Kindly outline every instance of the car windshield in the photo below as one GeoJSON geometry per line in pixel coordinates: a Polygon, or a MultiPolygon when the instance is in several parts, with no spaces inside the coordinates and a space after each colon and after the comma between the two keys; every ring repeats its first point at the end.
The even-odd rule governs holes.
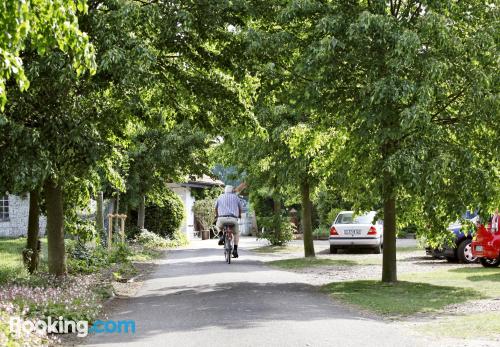
{"type": "Polygon", "coordinates": [[[353,221],[353,213],[344,213],[339,215],[336,221],[336,224],[372,224],[375,214],[374,212],[370,212],[359,216],[356,216],[353,221]]]}

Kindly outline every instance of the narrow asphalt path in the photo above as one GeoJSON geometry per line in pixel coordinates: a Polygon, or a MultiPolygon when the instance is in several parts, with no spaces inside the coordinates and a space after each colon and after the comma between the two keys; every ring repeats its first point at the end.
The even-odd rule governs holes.
{"type": "Polygon", "coordinates": [[[428,343],[392,325],[372,319],[335,302],[304,281],[299,275],[265,266],[260,260],[263,256],[243,249],[231,265],[225,264],[222,250],[214,240],[194,242],[189,248],[170,251],[134,298],[115,299],[108,318],[115,320],[136,320],[136,334],[100,334],[89,337],[84,342],[84,346],[218,346],[373,346],[424,346],[428,343]]]}

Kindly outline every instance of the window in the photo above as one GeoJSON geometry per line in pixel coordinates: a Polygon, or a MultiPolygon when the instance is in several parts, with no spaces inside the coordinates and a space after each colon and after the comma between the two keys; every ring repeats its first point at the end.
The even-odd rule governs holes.
{"type": "Polygon", "coordinates": [[[3,195],[5,196],[0,196],[0,221],[8,221],[9,219],[9,200],[7,195],[3,195]]]}

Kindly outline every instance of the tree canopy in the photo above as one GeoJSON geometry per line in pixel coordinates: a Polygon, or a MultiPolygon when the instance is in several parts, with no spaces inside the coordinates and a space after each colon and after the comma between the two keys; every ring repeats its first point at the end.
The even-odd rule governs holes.
{"type": "Polygon", "coordinates": [[[25,58],[24,49],[33,49],[42,55],[56,47],[64,52],[71,54],[73,66],[79,75],[88,68],[92,73],[95,69],[94,56],[94,49],[90,43],[88,35],[80,30],[78,24],[78,11],[83,13],[87,11],[87,2],[83,0],[44,0],[20,2],[15,0],[1,0],[0,5],[0,55],[2,62],[0,66],[0,106],[2,110],[7,100],[6,88],[8,80],[13,78],[20,90],[26,90],[29,85],[29,80],[26,76],[23,64],[25,58]]]}

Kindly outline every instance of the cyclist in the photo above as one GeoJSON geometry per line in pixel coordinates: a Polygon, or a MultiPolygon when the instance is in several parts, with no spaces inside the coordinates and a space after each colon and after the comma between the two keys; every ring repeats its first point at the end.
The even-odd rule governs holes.
{"type": "MultiPolygon", "coordinates": [[[[237,252],[239,240],[238,219],[241,218],[242,206],[241,202],[237,195],[233,191],[233,187],[229,185],[225,187],[224,193],[219,196],[216,203],[215,208],[216,219],[217,219],[216,225],[221,231],[224,224],[232,224],[233,226],[234,244],[233,257],[238,258],[238,252],[237,252]]],[[[222,235],[219,241],[219,245],[223,245],[225,235],[222,235]]]]}

